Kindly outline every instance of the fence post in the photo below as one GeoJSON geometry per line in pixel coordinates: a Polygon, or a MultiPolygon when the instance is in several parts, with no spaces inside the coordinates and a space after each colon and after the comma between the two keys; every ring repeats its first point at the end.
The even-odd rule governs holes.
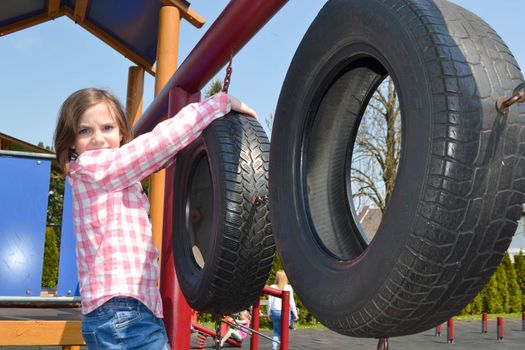
{"type": "Polygon", "coordinates": [[[435,332],[435,336],[441,336],[442,330],[442,324],[440,324],[436,326],[435,332]]]}
{"type": "Polygon", "coordinates": [[[488,331],[488,316],[487,312],[483,312],[482,315],[482,328],[481,332],[483,333],[487,333],[488,331]]]}
{"type": "Polygon", "coordinates": [[[289,332],[290,310],[290,291],[282,290],[282,297],[281,320],[281,337],[280,341],[281,343],[280,350],[288,350],[289,332]]]}
{"type": "Polygon", "coordinates": [[[497,317],[497,339],[498,341],[502,341],[504,337],[504,322],[503,317],[497,317]]]}
{"type": "MultiPolygon", "coordinates": [[[[252,311],[252,326],[251,326],[255,331],[259,331],[260,315],[260,299],[258,299],[253,306],[252,311]]],[[[250,346],[250,350],[256,350],[258,349],[259,341],[259,336],[257,333],[253,332],[251,336],[250,346]]]]}
{"type": "Polygon", "coordinates": [[[451,318],[447,320],[447,343],[451,344],[454,343],[455,338],[454,333],[454,320],[451,318]]]}

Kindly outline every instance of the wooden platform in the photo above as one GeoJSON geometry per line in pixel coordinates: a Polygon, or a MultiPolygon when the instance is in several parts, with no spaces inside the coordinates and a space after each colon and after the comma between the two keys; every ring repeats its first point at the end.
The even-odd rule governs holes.
{"type": "Polygon", "coordinates": [[[63,346],[64,349],[78,349],[77,346],[85,344],[81,334],[81,308],[0,308],[0,346],[63,346]]]}

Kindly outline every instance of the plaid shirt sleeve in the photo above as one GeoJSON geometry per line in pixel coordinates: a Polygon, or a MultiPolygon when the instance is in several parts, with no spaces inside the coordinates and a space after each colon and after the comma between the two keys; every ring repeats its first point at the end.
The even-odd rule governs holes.
{"type": "Polygon", "coordinates": [[[228,113],[231,109],[228,96],[222,92],[199,103],[194,103],[185,107],[173,117],[160,123],[150,132],[142,135],[119,148],[87,151],[78,157],[71,165],[70,172],[79,177],[81,181],[96,182],[109,191],[115,191],[129,186],[135,182],[141,180],[162,167],[168,160],[198,137],[207,126],[214,120],[228,113]]]}

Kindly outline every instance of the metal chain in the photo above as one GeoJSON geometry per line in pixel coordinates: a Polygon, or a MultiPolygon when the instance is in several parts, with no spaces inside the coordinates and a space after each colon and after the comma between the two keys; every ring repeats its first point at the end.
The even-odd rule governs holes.
{"type": "Polygon", "coordinates": [[[215,333],[216,331],[215,338],[215,348],[216,350],[220,350],[221,348],[221,327],[222,315],[218,314],[215,314],[215,333]]]}
{"type": "Polygon", "coordinates": [[[380,350],[387,350],[389,349],[388,338],[379,338],[378,343],[377,349],[380,350]]]}
{"type": "Polygon", "coordinates": [[[228,93],[232,71],[232,62],[233,56],[230,60],[226,70],[226,74],[224,80],[223,87],[222,91],[225,93],[228,93]]]}
{"type": "Polygon", "coordinates": [[[502,97],[497,100],[496,106],[498,111],[505,116],[507,116],[509,112],[509,107],[516,103],[520,103],[525,101],[525,83],[522,83],[516,87],[513,91],[513,95],[509,98],[502,97]]]}

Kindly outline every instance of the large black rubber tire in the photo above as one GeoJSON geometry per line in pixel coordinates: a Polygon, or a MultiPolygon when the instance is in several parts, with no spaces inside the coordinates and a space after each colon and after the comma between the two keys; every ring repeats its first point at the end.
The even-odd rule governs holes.
{"type": "Polygon", "coordinates": [[[512,54],[495,32],[479,18],[462,8],[443,0],[331,0],[324,6],[304,37],[293,59],[280,95],[273,128],[270,171],[271,215],[277,246],[290,281],[304,304],[315,317],[328,327],[340,333],[360,337],[386,337],[410,334],[428,329],[456,314],[481,290],[495,270],[510,242],[521,214],[525,181],[525,137],[523,117],[514,106],[507,118],[496,112],[495,103],[499,96],[509,96],[523,78],[512,54]],[[378,85],[387,74],[392,78],[399,96],[402,118],[402,149],[395,188],[375,237],[368,245],[352,205],[349,174],[353,145],[364,109],[378,85]]]}
{"type": "Polygon", "coordinates": [[[258,300],[270,272],[275,252],[275,245],[269,220],[268,189],[269,142],[264,131],[258,122],[252,118],[231,113],[213,122],[198,139],[177,155],[175,167],[173,215],[173,249],[177,276],[183,294],[191,307],[201,312],[224,313],[237,312],[250,306],[258,300]]]}

